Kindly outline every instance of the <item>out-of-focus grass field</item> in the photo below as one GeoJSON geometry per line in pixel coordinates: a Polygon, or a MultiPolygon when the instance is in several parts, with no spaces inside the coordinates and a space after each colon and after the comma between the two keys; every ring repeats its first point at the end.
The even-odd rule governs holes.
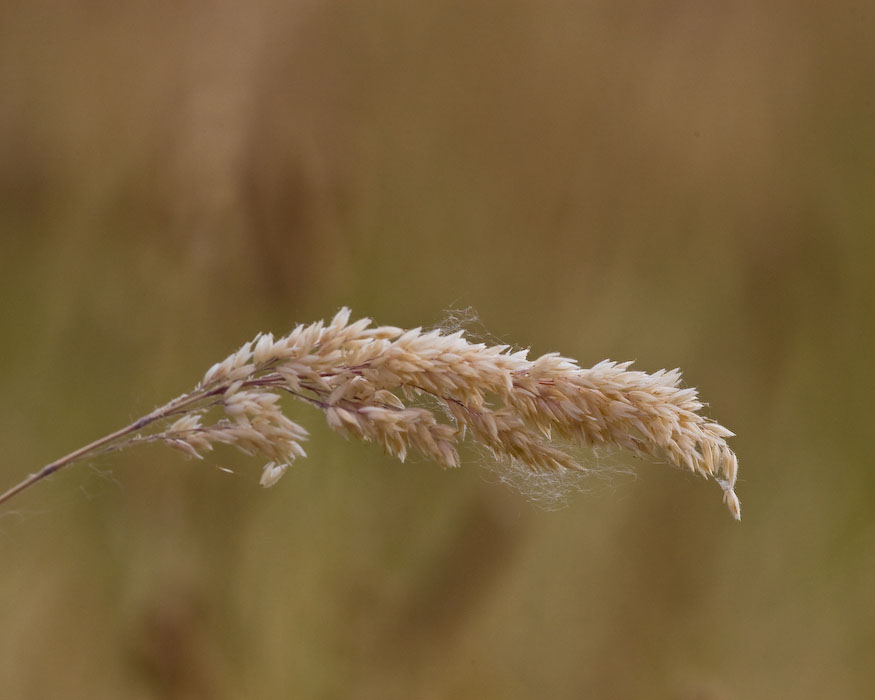
{"type": "Polygon", "coordinates": [[[0,510],[0,687],[7,698],[508,698],[660,698],[686,700],[875,698],[875,472],[872,455],[875,304],[875,9],[871,3],[420,2],[87,3],[5,1],[0,9],[0,471],[3,486],[189,389],[209,366],[256,333],[331,316],[341,304],[390,325],[433,325],[451,308],[474,307],[493,339],[576,357],[586,366],[610,356],[649,371],[679,365],[710,406],[707,413],[737,432],[744,521],[732,522],[714,485],[675,469],[612,456],[606,461],[638,475],[595,479],[562,510],[548,512],[498,484],[472,452],[462,470],[446,472],[422,459],[401,465],[371,446],[341,440],[304,404],[289,408],[313,433],[304,459],[271,491],[259,488],[260,462],[225,450],[199,464],[163,447],[138,449],[75,466],[14,499],[0,510]]]}

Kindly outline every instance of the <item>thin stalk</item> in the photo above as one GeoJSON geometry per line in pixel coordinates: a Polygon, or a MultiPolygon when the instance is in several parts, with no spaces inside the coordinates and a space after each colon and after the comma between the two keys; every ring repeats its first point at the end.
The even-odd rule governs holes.
{"type": "Polygon", "coordinates": [[[166,417],[176,411],[199,401],[211,395],[224,391],[224,387],[220,390],[206,391],[199,391],[179,397],[165,405],[138,419],[127,426],[100,438],[46,465],[0,495],[0,505],[21,492],[63,468],[96,452],[107,445],[166,417]]]}

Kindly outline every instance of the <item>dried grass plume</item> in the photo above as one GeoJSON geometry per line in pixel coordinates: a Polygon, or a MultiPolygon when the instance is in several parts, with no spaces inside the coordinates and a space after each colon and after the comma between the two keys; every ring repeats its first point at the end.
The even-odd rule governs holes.
{"type": "Polygon", "coordinates": [[[376,444],[402,461],[413,450],[447,467],[460,466],[458,446],[468,435],[507,467],[550,478],[587,471],[574,455],[574,448],[619,447],[640,456],[671,463],[717,481],[732,515],[740,520],[740,504],[735,492],[738,460],[725,441],[734,433],[701,414],[696,389],[681,387],[679,370],[647,373],[630,369],[630,363],[601,362],[591,368],[580,368],[574,360],[552,353],[530,360],[527,351],[470,342],[462,332],[374,326],[368,318],[350,322],[350,309],[343,308],[331,321],[298,326],[281,339],[263,333],[208,370],[196,388],[121,429],[46,466],[0,496],[0,503],[72,462],[142,442],[163,442],[200,458],[220,442],[267,460],[260,481],[265,487],[275,484],[295,459],[305,456],[306,430],[285,415],[279,400],[286,394],[322,410],[329,426],[343,434],[376,444]]]}

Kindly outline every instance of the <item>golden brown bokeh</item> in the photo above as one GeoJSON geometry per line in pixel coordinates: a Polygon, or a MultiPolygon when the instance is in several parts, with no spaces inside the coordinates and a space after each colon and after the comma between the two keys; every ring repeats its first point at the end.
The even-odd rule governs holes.
{"type": "Polygon", "coordinates": [[[223,450],[204,463],[149,446],[73,467],[9,503],[0,514],[0,686],[8,697],[143,698],[353,697],[358,698],[866,698],[875,693],[870,666],[875,653],[875,483],[869,451],[875,300],[875,11],[865,3],[438,2],[69,3],[6,1],[0,8],[0,427],[2,486],[189,389],[208,366],[260,331],[288,332],[294,322],[329,317],[341,306],[396,326],[434,325],[452,308],[474,307],[493,339],[531,344],[534,355],[558,349],[588,365],[609,357],[649,371],[678,366],[711,404],[707,413],[735,430],[745,521],[733,523],[702,479],[664,466],[606,456],[605,475],[560,511],[545,511],[500,485],[472,451],[461,470],[445,471],[425,460],[401,465],[374,448],[338,440],[304,410],[297,415],[311,432],[312,453],[268,492],[258,486],[260,463],[223,450]]]}

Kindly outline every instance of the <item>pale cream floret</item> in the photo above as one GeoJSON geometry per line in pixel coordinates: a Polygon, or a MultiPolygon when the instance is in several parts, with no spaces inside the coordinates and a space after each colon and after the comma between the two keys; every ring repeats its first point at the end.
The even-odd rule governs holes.
{"type": "Polygon", "coordinates": [[[724,500],[734,517],[740,518],[740,505],[734,490],[737,477],[737,458],[725,442],[734,433],[698,412],[703,407],[694,388],[682,388],[680,370],[660,370],[651,374],[630,369],[630,364],[605,360],[590,368],[580,368],[574,360],[553,352],[529,361],[527,351],[468,342],[461,330],[447,335],[438,330],[373,327],[367,318],[350,323],[350,309],[342,308],[330,322],[296,326],[289,335],[278,339],[262,333],[223,361],[210,367],[199,386],[205,400],[175,420],[164,432],[154,436],[198,456],[219,441],[269,458],[260,482],[266,487],[275,484],[295,458],[305,456],[301,443],[308,436],[305,430],[284,415],[280,399],[283,393],[322,408],[329,426],[338,431],[377,444],[403,461],[411,448],[446,466],[459,466],[458,444],[468,434],[510,466],[528,468],[533,475],[586,471],[566,447],[550,441],[557,436],[577,447],[615,446],[716,479],[724,491],[724,500]],[[204,421],[217,410],[225,415],[209,425],[204,421]]]}

